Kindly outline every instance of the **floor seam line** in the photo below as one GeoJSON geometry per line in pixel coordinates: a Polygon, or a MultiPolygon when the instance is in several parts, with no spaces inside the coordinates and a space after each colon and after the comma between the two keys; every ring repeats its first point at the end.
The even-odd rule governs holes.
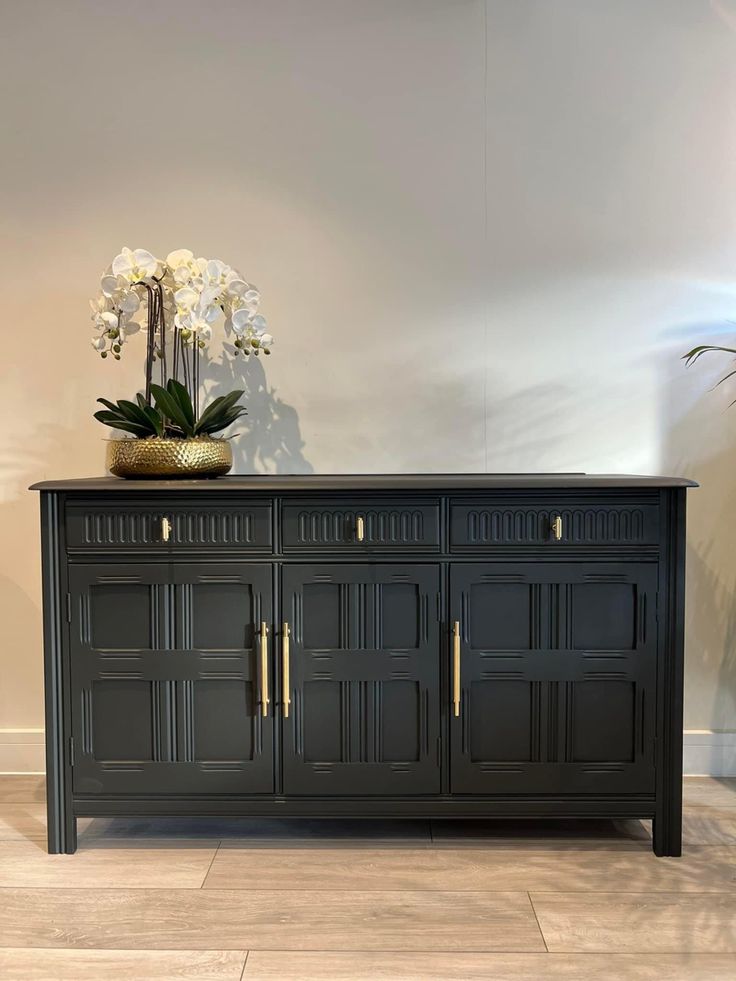
{"type": "MultiPolygon", "coordinates": [[[[370,948],[336,947],[329,948],[279,947],[259,947],[249,948],[248,952],[300,954],[304,953],[369,954],[456,954],[469,955],[517,954],[547,956],[547,952],[528,947],[490,948],[462,950],[453,947],[433,948],[393,948],[374,947],[370,948]]],[[[7,947],[0,945],[0,951],[10,950],[44,951],[67,950],[82,952],[93,950],[112,952],[118,951],[179,953],[228,952],[244,951],[242,946],[174,947],[145,947],[141,948],[99,947],[84,946],[76,947],[41,946],[33,947],[7,947]]],[[[666,954],[699,953],[696,951],[662,951],[666,954]]],[[[586,953],[611,953],[608,949],[600,951],[589,951],[586,953]]],[[[564,954],[579,953],[576,951],[559,951],[564,954]]],[[[723,951],[720,956],[729,955],[732,951],[723,951]]],[[[612,953],[629,953],[629,951],[620,950],[612,953]]],[[[641,953],[633,951],[637,955],[641,953]]]]}
{"type": "Polygon", "coordinates": [[[547,944],[546,938],[540,924],[538,915],[530,892],[527,892],[528,899],[541,937],[545,947],[545,952],[549,955],[549,948],[547,944]]]}
{"type": "Polygon", "coordinates": [[[215,848],[214,853],[205,874],[199,887],[200,890],[204,889],[207,879],[217,856],[222,842],[219,840],[215,848]]]}
{"type": "Polygon", "coordinates": [[[654,887],[644,890],[623,891],[594,889],[587,890],[510,888],[498,890],[484,889],[461,890],[453,889],[402,888],[392,889],[355,889],[327,887],[321,888],[255,888],[251,886],[235,887],[231,886],[203,889],[202,885],[166,887],[162,886],[109,886],[87,885],[80,886],[60,885],[0,885],[0,893],[7,890],[24,891],[42,890],[81,893],[85,891],[154,892],[212,892],[261,893],[268,892],[276,894],[289,893],[343,893],[349,896],[358,893],[366,895],[380,894],[415,893],[422,895],[447,894],[462,896],[472,895],[481,896],[498,896],[510,894],[520,895],[533,893],[539,896],[554,895],[574,895],[651,896],[663,895],[677,897],[709,897],[722,896],[734,899],[734,891],[723,889],[707,891],[661,889],[654,887]]]}

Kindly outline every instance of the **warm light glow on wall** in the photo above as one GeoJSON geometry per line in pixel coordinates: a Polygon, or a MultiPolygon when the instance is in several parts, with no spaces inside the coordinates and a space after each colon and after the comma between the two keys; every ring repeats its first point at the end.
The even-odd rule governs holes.
{"type": "Polygon", "coordinates": [[[685,374],[678,355],[736,317],[736,184],[735,177],[736,35],[729,25],[736,6],[629,0],[608,4],[484,0],[288,0],[268,4],[71,0],[59,4],[27,0],[5,6],[0,59],[4,146],[2,156],[2,378],[0,382],[0,625],[0,731],[42,726],[37,500],[24,489],[35,479],[100,473],[105,432],[90,419],[96,396],[130,396],[140,381],[140,361],[102,364],[89,347],[88,301],[103,265],[124,244],[161,253],[185,244],[201,254],[227,257],[259,285],[277,341],[266,378],[255,369],[248,380],[251,430],[239,444],[237,468],[290,471],[551,470],[674,472],[702,481],[691,502],[687,726],[736,730],[736,663],[733,656],[735,410],[723,412],[736,387],[709,391],[724,365],[703,364],[685,374]]]}

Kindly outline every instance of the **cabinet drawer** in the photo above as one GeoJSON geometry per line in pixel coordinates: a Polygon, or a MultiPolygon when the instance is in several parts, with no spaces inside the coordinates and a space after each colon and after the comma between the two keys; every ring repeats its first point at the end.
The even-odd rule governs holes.
{"type": "Polygon", "coordinates": [[[451,501],[450,518],[450,543],[453,550],[471,550],[478,547],[526,545],[656,545],[659,541],[659,508],[657,504],[614,502],[603,504],[599,501],[572,500],[561,497],[542,502],[521,503],[517,500],[451,501]]]}
{"type": "Polygon", "coordinates": [[[403,500],[374,502],[368,499],[355,499],[337,505],[333,502],[309,502],[286,504],[283,508],[282,538],[284,551],[300,550],[375,551],[379,550],[412,551],[437,551],[439,547],[439,501],[414,502],[403,500]]]}
{"type": "Polygon", "coordinates": [[[160,550],[182,548],[210,547],[270,551],[272,547],[271,504],[256,504],[245,506],[191,506],[174,504],[169,506],[96,504],[69,503],[66,510],[67,545],[71,548],[124,548],[160,550]]]}

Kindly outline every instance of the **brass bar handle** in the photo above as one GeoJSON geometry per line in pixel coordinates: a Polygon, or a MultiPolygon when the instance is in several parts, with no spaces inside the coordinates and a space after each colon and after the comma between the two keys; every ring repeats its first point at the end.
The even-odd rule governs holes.
{"type": "Polygon", "coordinates": [[[365,522],[363,516],[358,516],[356,520],[356,535],[358,542],[363,542],[365,538],[365,522]]]}
{"type": "Polygon", "coordinates": [[[460,701],[461,697],[460,680],[460,656],[461,652],[460,625],[460,621],[454,621],[453,630],[453,715],[458,718],[460,714],[460,701]]]}
{"type": "Polygon", "coordinates": [[[264,718],[268,715],[268,707],[270,703],[269,693],[268,672],[268,626],[266,622],[262,620],[260,631],[261,682],[261,713],[264,718]]]}
{"type": "Polygon", "coordinates": [[[553,519],[552,526],[552,532],[553,536],[556,541],[561,541],[563,534],[563,530],[562,517],[558,515],[553,519]]]}
{"type": "Polygon", "coordinates": [[[171,534],[172,527],[170,519],[166,516],[163,516],[161,520],[161,538],[163,542],[168,542],[170,538],[171,534]]]}
{"type": "Polygon", "coordinates": [[[288,622],[283,622],[282,627],[282,679],[283,701],[283,717],[288,719],[290,711],[290,630],[288,622]]]}

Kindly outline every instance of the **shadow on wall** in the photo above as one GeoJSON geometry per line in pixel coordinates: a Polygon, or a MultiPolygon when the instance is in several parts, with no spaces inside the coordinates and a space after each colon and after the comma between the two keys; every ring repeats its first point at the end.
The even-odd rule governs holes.
{"type": "Polygon", "coordinates": [[[304,443],[296,410],[277,396],[274,389],[269,386],[262,359],[251,355],[245,365],[242,359],[226,355],[217,361],[213,360],[202,364],[203,394],[208,401],[235,389],[244,389],[245,393],[241,401],[247,407],[248,415],[234,426],[238,435],[233,439],[234,473],[313,473],[313,467],[303,454],[304,443]]]}
{"type": "Polygon", "coordinates": [[[685,728],[734,730],[736,715],[736,523],[736,407],[728,408],[736,393],[725,385],[713,391],[711,386],[728,371],[728,360],[715,357],[709,363],[701,362],[686,372],[678,358],[682,350],[667,352],[673,366],[665,385],[662,449],[662,469],[698,480],[700,487],[688,493],[687,574],[685,670],[685,728]]]}
{"type": "Polygon", "coordinates": [[[557,471],[570,465],[560,448],[571,444],[575,437],[575,432],[581,428],[581,414],[577,409],[576,393],[564,383],[553,381],[529,385],[511,392],[504,391],[501,380],[494,388],[494,396],[488,411],[488,422],[490,434],[488,441],[488,470],[534,472],[557,471]]]}
{"type": "Polygon", "coordinates": [[[20,434],[11,429],[4,431],[0,453],[0,536],[9,564],[0,578],[0,714],[2,728],[42,726],[43,721],[42,650],[40,591],[39,518],[38,495],[27,490],[29,483],[49,475],[50,460],[73,459],[78,436],[74,428],[53,424],[35,426],[29,423],[20,434]]]}

